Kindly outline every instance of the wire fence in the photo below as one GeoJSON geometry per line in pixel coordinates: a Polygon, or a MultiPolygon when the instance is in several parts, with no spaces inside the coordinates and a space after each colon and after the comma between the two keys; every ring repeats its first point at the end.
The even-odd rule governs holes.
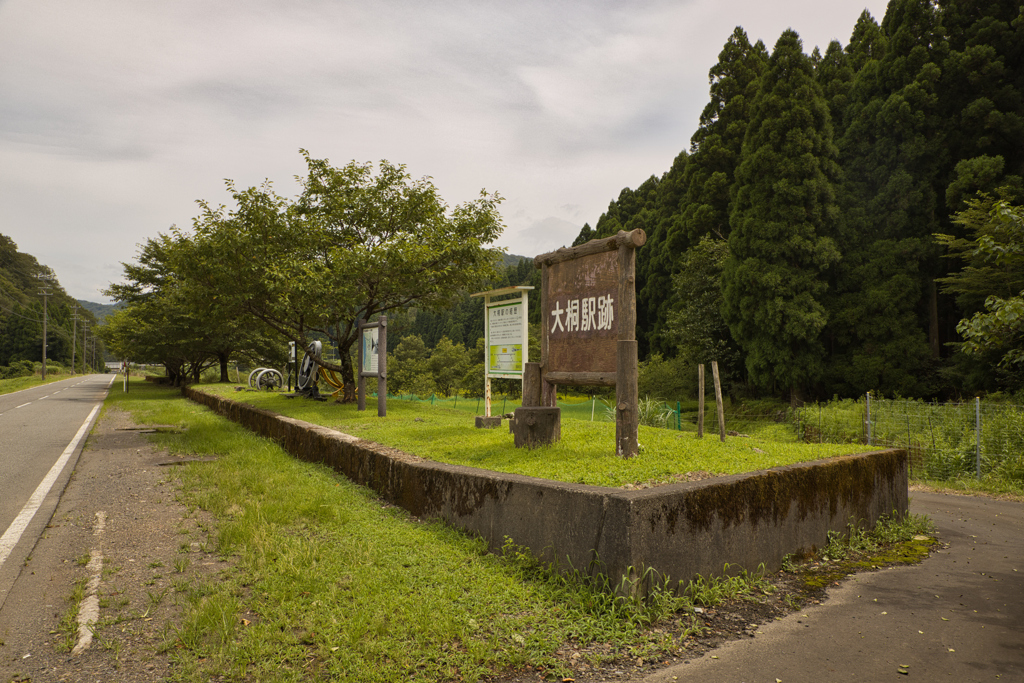
{"type": "MultiPolygon", "coordinates": [[[[444,397],[433,394],[428,397],[411,394],[389,394],[388,399],[418,402],[462,411],[474,415],[484,415],[485,408],[484,399],[479,397],[444,397]]],[[[558,397],[557,406],[562,409],[563,418],[601,421],[606,419],[604,405],[599,397],[558,397]]],[[[523,404],[519,397],[500,395],[491,396],[491,414],[496,416],[513,412],[523,404]]],[[[376,393],[368,393],[368,396],[376,397],[376,393]]]]}
{"type": "Polygon", "coordinates": [[[929,479],[954,479],[966,476],[980,478],[991,475],[1018,482],[1024,482],[1024,406],[982,402],[979,398],[965,402],[941,403],[907,400],[876,399],[867,394],[864,398],[839,400],[792,410],[790,418],[804,440],[814,442],[857,442],[880,446],[906,448],[910,455],[911,477],[929,479]]]}
{"type": "MultiPolygon", "coordinates": [[[[640,423],[649,426],[681,431],[695,431],[697,422],[696,402],[671,402],[645,397],[639,401],[640,423]]],[[[567,396],[559,395],[556,404],[561,409],[563,418],[591,421],[614,421],[613,401],[596,396],[567,396]]],[[[733,407],[725,409],[729,432],[741,432],[755,424],[786,422],[787,412],[773,405],[770,409],[756,409],[740,410],[733,407]]],[[[484,415],[484,398],[455,396],[447,397],[389,393],[387,398],[408,401],[412,401],[461,410],[474,415],[484,415]]],[[[501,415],[511,413],[522,405],[520,397],[495,394],[491,402],[491,415],[501,415]]],[[[719,428],[716,403],[712,398],[705,406],[705,431],[716,434],[719,428]]],[[[367,395],[377,397],[374,392],[367,395]]]]}

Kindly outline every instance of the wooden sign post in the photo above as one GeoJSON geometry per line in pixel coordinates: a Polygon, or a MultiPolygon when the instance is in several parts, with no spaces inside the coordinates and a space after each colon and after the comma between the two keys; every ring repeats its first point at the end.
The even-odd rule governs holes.
{"type": "Polygon", "coordinates": [[[540,402],[543,406],[554,407],[558,384],[616,386],[616,452],[624,458],[638,454],[638,357],[636,337],[635,250],[646,242],[646,234],[641,229],[629,232],[621,231],[615,236],[537,256],[534,261],[535,266],[542,269],[542,324],[540,402]]]}
{"type": "Polygon", "coordinates": [[[358,355],[357,411],[366,411],[365,377],[377,377],[377,391],[378,417],[386,417],[386,392],[387,338],[387,317],[382,315],[378,322],[367,323],[362,320],[358,321],[359,342],[358,355]]]}

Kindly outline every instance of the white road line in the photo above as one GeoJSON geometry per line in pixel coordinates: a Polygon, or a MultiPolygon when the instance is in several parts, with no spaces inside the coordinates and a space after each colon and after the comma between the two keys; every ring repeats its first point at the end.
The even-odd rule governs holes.
{"type": "Polygon", "coordinates": [[[26,403],[16,406],[15,409],[20,409],[18,408],[24,407],[31,404],[33,402],[29,402],[27,403],[26,403]]]}
{"type": "Polygon", "coordinates": [[[46,497],[58,477],[81,441],[87,433],[102,404],[96,404],[73,439],[41,482],[21,511],[0,539],[0,567],[2,567],[46,497]]]}
{"type": "Polygon", "coordinates": [[[99,510],[96,514],[96,523],[94,529],[95,543],[96,547],[91,551],[87,569],[90,573],[90,577],[86,590],[86,594],[80,606],[78,617],[78,642],[70,655],[76,656],[89,647],[93,638],[93,632],[92,627],[99,618],[99,610],[98,591],[101,578],[103,560],[102,549],[102,538],[105,527],[106,513],[99,510]]]}

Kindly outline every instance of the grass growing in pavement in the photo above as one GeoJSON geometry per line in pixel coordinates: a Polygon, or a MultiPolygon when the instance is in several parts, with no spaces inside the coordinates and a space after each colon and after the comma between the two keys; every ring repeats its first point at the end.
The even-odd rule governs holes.
{"type": "MultiPolygon", "coordinates": [[[[566,644],[608,644],[580,660],[591,665],[622,656],[650,658],[676,652],[693,629],[692,598],[655,590],[655,599],[618,598],[587,581],[555,576],[510,543],[503,556],[487,554],[484,543],[438,523],[422,523],[323,467],[295,461],[268,440],[262,439],[159,386],[140,386],[129,394],[113,391],[107,402],[132,412],[137,423],[182,425],[183,432],[152,435],[153,440],[177,453],[218,455],[219,459],[180,467],[182,501],[208,510],[218,521],[212,532],[218,553],[234,558],[234,569],[205,584],[175,587],[187,605],[184,621],[167,632],[167,648],[176,661],[174,677],[179,680],[292,681],[338,679],[358,681],[439,680],[475,680],[527,664],[567,676],[572,673],[555,653],[566,644]],[[649,626],[671,616],[677,627],[652,633],[649,626]]],[[[726,589],[731,597],[766,589],[762,578],[754,574],[726,589]]]]}
{"type": "Polygon", "coordinates": [[[809,591],[822,590],[855,572],[870,570],[885,566],[915,564],[924,560],[939,542],[933,537],[934,525],[928,516],[909,514],[901,518],[890,516],[881,518],[873,529],[865,529],[851,521],[844,535],[829,530],[827,543],[816,557],[806,558],[801,564],[793,564],[789,557],[783,562],[784,569],[800,577],[804,589],[809,591]]]}
{"type": "Polygon", "coordinates": [[[675,481],[676,475],[699,471],[717,474],[737,474],[794,463],[875,450],[859,444],[801,444],[787,437],[787,425],[772,425],[750,438],[730,437],[723,443],[713,434],[698,440],[694,433],[640,426],[639,439],[642,449],[638,458],[624,459],[614,454],[614,423],[563,419],[561,442],[532,450],[515,448],[509,429],[477,429],[467,413],[419,402],[389,401],[387,418],[378,418],[374,407],[359,413],[355,405],[285,398],[281,393],[246,391],[236,392],[231,385],[202,385],[202,390],[334,429],[436,461],[562,481],[607,486],[675,481]]]}

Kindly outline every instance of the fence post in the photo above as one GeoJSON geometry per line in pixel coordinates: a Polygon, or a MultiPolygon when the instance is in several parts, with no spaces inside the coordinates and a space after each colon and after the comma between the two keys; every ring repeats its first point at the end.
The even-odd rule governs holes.
{"type": "Polygon", "coordinates": [[[911,432],[910,415],[909,415],[911,403],[907,399],[906,406],[906,412],[905,412],[907,423],[907,429],[908,437],[907,448],[908,460],[910,463],[910,469],[913,470],[912,439],[911,432]]]}
{"type": "Polygon", "coordinates": [[[716,403],[720,435],[720,441],[725,442],[726,438],[726,433],[724,411],[724,407],[717,361],[713,360],[711,363],[713,374],[713,380],[715,389],[716,403]]]}
{"type": "Polygon", "coordinates": [[[704,364],[699,364],[698,369],[698,411],[697,434],[698,438],[702,438],[704,429],[704,364]]]}
{"type": "Polygon", "coordinates": [[[982,429],[980,407],[980,397],[976,397],[976,478],[980,480],[981,478],[981,431],[982,429]]]}
{"type": "Polygon", "coordinates": [[[677,431],[681,431],[681,402],[677,400],[676,416],[677,414],[677,431]]]}
{"type": "Polygon", "coordinates": [[[873,438],[871,424],[871,404],[870,391],[866,393],[866,414],[865,419],[866,439],[868,445],[873,445],[873,438]]]}

